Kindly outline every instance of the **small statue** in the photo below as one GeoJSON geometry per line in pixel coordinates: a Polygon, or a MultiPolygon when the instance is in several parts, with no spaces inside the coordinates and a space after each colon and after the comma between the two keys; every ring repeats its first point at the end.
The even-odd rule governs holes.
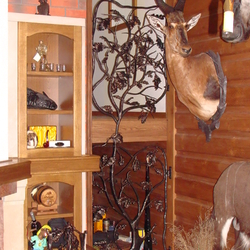
{"type": "MultiPolygon", "coordinates": [[[[38,234],[30,237],[28,237],[28,238],[32,246],[32,249],[35,250],[46,250],[47,248],[47,235],[48,237],[50,230],[51,232],[51,227],[47,225],[45,225],[36,233],[38,234]]],[[[32,232],[31,230],[30,232],[32,232]]]]}
{"type": "Polygon", "coordinates": [[[41,3],[39,4],[41,5],[37,6],[37,13],[35,14],[46,15],[50,15],[49,12],[49,3],[48,5],[47,0],[37,0],[41,3]]]}

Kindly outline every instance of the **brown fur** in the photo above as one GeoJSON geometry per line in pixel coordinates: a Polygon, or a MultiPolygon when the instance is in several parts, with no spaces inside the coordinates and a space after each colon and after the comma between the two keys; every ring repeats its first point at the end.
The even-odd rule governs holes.
{"type": "MultiPolygon", "coordinates": [[[[183,12],[179,11],[174,11],[166,15],[167,23],[167,27],[154,20],[157,24],[151,21],[149,22],[162,31],[165,35],[165,41],[166,59],[169,76],[170,79],[177,92],[179,100],[198,118],[204,121],[208,121],[216,113],[219,102],[219,96],[220,84],[213,61],[209,55],[205,53],[202,53],[194,56],[190,56],[192,49],[188,42],[187,31],[189,27],[194,21],[188,22],[184,21],[183,12]]],[[[198,22],[197,21],[191,28],[198,22]]],[[[153,17],[149,17],[150,20],[153,17]]]]}
{"type": "MultiPolygon", "coordinates": [[[[223,229],[228,221],[229,224],[231,219],[235,229],[236,241],[235,245],[233,249],[242,250],[248,250],[250,246],[250,216],[249,212],[250,202],[249,196],[250,192],[250,162],[242,162],[236,162],[229,166],[222,174],[218,180],[214,188],[214,207],[213,216],[215,224],[215,230],[216,242],[214,250],[222,250],[226,245],[227,236],[226,231],[222,233],[223,229]]],[[[228,230],[230,225],[228,224],[228,230]]]]}

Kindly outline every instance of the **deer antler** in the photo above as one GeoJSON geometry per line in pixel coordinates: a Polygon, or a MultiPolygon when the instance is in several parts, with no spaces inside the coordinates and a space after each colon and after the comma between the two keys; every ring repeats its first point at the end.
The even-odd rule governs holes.
{"type": "Polygon", "coordinates": [[[174,12],[174,8],[165,3],[163,0],[155,0],[156,5],[157,5],[164,14],[168,14],[172,12],[174,12]]]}
{"type": "Polygon", "coordinates": [[[182,13],[185,5],[185,1],[187,0],[179,0],[176,4],[174,8],[174,10],[178,11],[182,11],[182,13]]]}

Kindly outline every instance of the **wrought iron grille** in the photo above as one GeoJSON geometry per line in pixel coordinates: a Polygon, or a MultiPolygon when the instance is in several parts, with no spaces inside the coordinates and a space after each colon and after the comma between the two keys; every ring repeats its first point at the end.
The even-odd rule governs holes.
{"type": "MultiPolygon", "coordinates": [[[[168,86],[166,74],[166,67],[163,42],[165,37],[150,26],[147,20],[147,15],[155,15],[157,6],[142,7],[134,6],[124,6],[115,1],[107,0],[101,0],[94,6],[93,13],[93,102],[95,109],[114,120],[114,133],[101,145],[95,145],[93,151],[97,148],[107,149],[107,153],[101,155],[100,171],[93,174],[93,186],[105,195],[108,204],[122,219],[117,222],[114,232],[115,237],[127,224],[132,235],[131,249],[138,250],[144,240],[144,249],[153,249],[153,244],[157,244],[154,233],[158,225],[151,225],[150,210],[154,209],[159,212],[161,218],[162,241],[163,249],[166,249],[165,235],[166,231],[167,199],[167,178],[168,174],[166,154],[164,149],[156,145],[147,146],[132,153],[123,147],[123,137],[119,130],[122,119],[130,111],[138,112],[138,117],[142,123],[146,122],[148,115],[153,115],[156,111],[157,103],[165,96],[168,86]],[[145,237],[139,237],[138,231],[143,219],[145,237]],[[123,23],[123,29],[118,31],[118,23],[123,23]],[[108,4],[112,4],[109,13],[104,13],[108,8],[108,4]],[[137,16],[140,9],[140,18],[137,16]],[[125,11],[128,15],[124,16],[125,11]],[[138,176],[142,177],[141,181],[138,176]]],[[[156,15],[160,18],[164,20],[164,16],[156,15]]]]}

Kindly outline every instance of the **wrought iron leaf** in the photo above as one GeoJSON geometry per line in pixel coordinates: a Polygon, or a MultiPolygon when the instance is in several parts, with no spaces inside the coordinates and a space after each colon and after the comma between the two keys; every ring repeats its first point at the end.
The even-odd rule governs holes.
{"type": "Polygon", "coordinates": [[[133,44],[131,41],[127,41],[129,42],[124,43],[121,47],[122,52],[125,53],[129,53],[132,48],[133,44]]]}
{"type": "Polygon", "coordinates": [[[140,104],[140,103],[136,101],[135,102],[131,102],[129,101],[133,99],[133,97],[132,97],[130,98],[123,103],[125,103],[132,106],[139,106],[140,104]]]}
{"type": "Polygon", "coordinates": [[[108,160],[108,157],[105,153],[103,156],[102,154],[100,161],[102,166],[105,166],[108,160]]]}
{"type": "Polygon", "coordinates": [[[93,46],[93,51],[95,52],[99,52],[103,51],[103,50],[105,47],[103,43],[94,43],[93,46]]]}
{"type": "Polygon", "coordinates": [[[104,192],[102,189],[98,191],[98,194],[103,194],[104,192]]]}
{"type": "Polygon", "coordinates": [[[110,20],[112,20],[116,22],[120,22],[122,18],[123,17],[124,19],[124,16],[121,15],[120,12],[119,12],[116,10],[112,10],[110,11],[114,14],[110,16],[110,20]]]}
{"type": "Polygon", "coordinates": [[[118,204],[125,208],[127,208],[135,203],[134,200],[128,197],[122,197],[118,200],[118,204]]]}
{"type": "Polygon", "coordinates": [[[148,116],[148,112],[142,111],[139,117],[137,118],[142,120],[141,121],[142,124],[145,123],[148,116]]]}
{"type": "Polygon", "coordinates": [[[155,113],[156,112],[155,101],[153,98],[146,96],[146,105],[149,110],[151,113],[155,113]]]}
{"type": "Polygon", "coordinates": [[[124,230],[126,228],[126,224],[119,224],[117,227],[118,230],[124,230]]]}
{"type": "Polygon", "coordinates": [[[164,49],[164,44],[160,38],[158,37],[157,36],[156,42],[158,47],[163,51],[164,51],[165,47],[164,49]]]}
{"type": "Polygon", "coordinates": [[[140,183],[140,187],[141,186],[143,190],[149,190],[151,188],[152,184],[150,182],[144,181],[140,183]]]}
{"type": "Polygon", "coordinates": [[[132,164],[132,168],[135,173],[137,171],[140,170],[141,166],[139,161],[136,156],[132,164]]]}
{"type": "Polygon", "coordinates": [[[92,185],[95,187],[99,187],[99,186],[98,182],[94,182],[96,181],[92,182],[92,185]]]}
{"type": "Polygon", "coordinates": [[[152,244],[157,245],[158,243],[155,237],[152,237],[152,244]]]}
{"type": "Polygon", "coordinates": [[[108,18],[102,19],[104,18],[98,18],[97,21],[97,30],[102,31],[106,29],[110,26],[110,19],[108,18]]]}
{"type": "Polygon", "coordinates": [[[127,72],[122,71],[118,71],[117,70],[116,75],[113,79],[112,86],[112,94],[116,93],[119,90],[117,89],[121,90],[126,87],[128,83],[128,80],[129,76],[125,73],[127,72]]]}
{"type": "Polygon", "coordinates": [[[112,140],[117,143],[122,143],[123,142],[123,138],[121,134],[119,133],[117,134],[113,134],[111,137],[112,140]]]}
{"type": "Polygon", "coordinates": [[[123,99],[118,95],[114,95],[113,97],[119,100],[123,99]]]}
{"type": "Polygon", "coordinates": [[[154,86],[156,90],[158,89],[161,82],[161,80],[156,74],[153,81],[154,82],[154,86]]]}
{"type": "Polygon", "coordinates": [[[163,212],[164,210],[163,205],[163,201],[162,200],[158,200],[154,202],[155,207],[158,212],[163,212]]]}
{"type": "Polygon", "coordinates": [[[123,166],[125,161],[123,156],[121,155],[120,154],[119,161],[119,166],[123,166]]]}
{"type": "Polygon", "coordinates": [[[157,174],[162,176],[163,174],[161,170],[157,168],[154,168],[154,169],[156,173],[157,174]]]}
{"type": "Polygon", "coordinates": [[[136,16],[132,16],[132,19],[128,21],[130,22],[128,22],[130,27],[132,28],[136,25],[140,25],[141,23],[138,17],[136,16]]]}
{"type": "Polygon", "coordinates": [[[107,113],[113,114],[113,111],[111,106],[110,105],[106,105],[102,107],[107,113]]]}
{"type": "Polygon", "coordinates": [[[154,153],[153,152],[149,152],[148,154],[147,152],[146,158],[146,162],[148,167],[149,167],[153,166],[156,162],[156,157],[154,153]]]}
{"type": "Polygon", "coordinates": [[[152,71],[150,70],[146,72],[146,75],[151,78],[153,77],[153,74],[155,74],[155,71],[152,71]]]}

